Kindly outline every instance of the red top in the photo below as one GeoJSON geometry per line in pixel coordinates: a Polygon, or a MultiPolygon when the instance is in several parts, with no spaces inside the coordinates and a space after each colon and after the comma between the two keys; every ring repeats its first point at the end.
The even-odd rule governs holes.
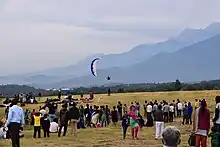
{"type": "Polygon", "coordinates": [[[205,109],[205,110],[203,114],[201,109],[202,108],[200,108],[198,116],[198,129],[203,130],[209,130],[210,128],[210,113],[208,109],[205,109]]]}

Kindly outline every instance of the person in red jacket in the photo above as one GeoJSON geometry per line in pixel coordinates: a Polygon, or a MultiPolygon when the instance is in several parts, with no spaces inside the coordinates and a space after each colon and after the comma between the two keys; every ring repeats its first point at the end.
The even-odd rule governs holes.
{"type": "Polygon", "coordinates": [[[193,124],[193,131],[195,131],[196,137],[196,147],[207,147],[207,138],[210,128],[210,113],[207,107],[206,101],[204,100],[202,100],[201,103],[201,107],[196,109],[195,112],[193,124]]]}

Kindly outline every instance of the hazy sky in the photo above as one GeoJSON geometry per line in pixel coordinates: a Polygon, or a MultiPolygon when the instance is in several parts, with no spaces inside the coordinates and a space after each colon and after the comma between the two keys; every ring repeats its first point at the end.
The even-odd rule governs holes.
{"type": "Polygon", "coordinates": [[[220,0],[0,0],[0,43],[1,59],[0,57],[1,74],[17,73],[33,71],[48,68],[67,65],[74,63],[86,56],[96,53],[114,53],[126,51],[139,44],[157,42],[168,38],[178,33],[186,27],[194,27],[198,28],[203,27],[215,21],[220,21],[220,0]]]}

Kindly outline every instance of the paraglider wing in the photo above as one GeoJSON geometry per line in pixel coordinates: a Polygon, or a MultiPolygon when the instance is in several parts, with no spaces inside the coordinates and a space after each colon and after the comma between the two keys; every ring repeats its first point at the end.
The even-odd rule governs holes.
{"type": "Polygon", "coordinates": [[[96,67],[96,62],[102,58],[96,58],[92,61],[91,66],[91,71],[94,76],[97,76],[96,67]]]}

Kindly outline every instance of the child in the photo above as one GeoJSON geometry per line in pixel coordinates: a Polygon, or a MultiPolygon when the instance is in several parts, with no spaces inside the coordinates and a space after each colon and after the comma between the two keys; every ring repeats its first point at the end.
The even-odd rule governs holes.
{"type": "Polygon", "coordinates": [[[48,115],[46,114],[45,113],[42,119],[41,118],[41,123],[44,133],[44,138],[48,137],[49,138],[50,137],[49,132],[50,134],[49,128],[50,130],[50,122],[48,118],[48,115]]]}
{"type": "Polygon", "coordinates": [[[212,129],[212,132],[207,136],[210,137],[211,137],[211,147],[219,147],[220,143],[218,141],[218,137],[220,134],[216,132],[216,130],[217,132],[216,127],[212,127],[211,131],[212,129]]]}
{"type": "Polygon", "coordinates": [[[34,133],[33,137],[36,138],[36,134],[38,133],[38,138],[41,138],[41,116],[40,112],[36,112],[38,113],[35,113],[33,117],[34,117],[34,133]]]}
{"type": "Polygon", "coordinates": [[[123,139],[127,138],[126,137],[126,134],[128,126],[129,121],[128,123],[128,117],[126,113],[125,113],[122,118],[122,125],[123,135],[123,139]]]}
{"type": "Polygon", "coordinates": [[[130,119],[130,125],[132,129],[132,137],[133,139],[137,139],[138,140],[139,125],[138,116],[137,118],[135,106],[131,106],[130,110],[131,110],[128,115],[130,117],[129,121],[130,119]]]}

